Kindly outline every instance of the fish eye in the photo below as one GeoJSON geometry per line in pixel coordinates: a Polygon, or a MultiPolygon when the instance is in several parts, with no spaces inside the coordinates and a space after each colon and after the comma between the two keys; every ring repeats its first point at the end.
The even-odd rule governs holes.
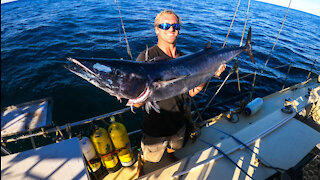
{"type": "Polygon", "coordinates": [[[121,73],[122,72],[118,69],[115,70],[115,75],[119,76],[121,73]]]}

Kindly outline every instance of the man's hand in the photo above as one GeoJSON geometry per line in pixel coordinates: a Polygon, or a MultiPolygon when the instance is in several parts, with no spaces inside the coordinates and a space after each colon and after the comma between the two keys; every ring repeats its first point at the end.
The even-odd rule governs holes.
{"type": "Polygon", "coordinates": [[[215,76],[218,77],[219,77],[224,70],[225,70],[226,66],[226,64],[221,64],[223,65],[220,65],[219,69],[215,72],[215,76]]]}
{"type": "Polygon", "coordinates": [[[205,83],[202,84],[198,86],[193,89],[189,90],[189,95],[192,97],[199,93],[203,88],[205,85],[205,83]]]}

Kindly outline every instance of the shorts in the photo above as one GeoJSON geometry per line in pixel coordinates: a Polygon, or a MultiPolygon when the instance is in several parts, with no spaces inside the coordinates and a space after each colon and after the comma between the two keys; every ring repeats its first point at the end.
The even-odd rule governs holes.
{"type": "Polygon", "coordinates": [[[183,147],[185,134],[186,126],[184,125],[183,127],[179,129],[177,133],[171,136],[165,137],[155,137],[149,136],[144,133],[141,142],[141,147],[143,154],[143,159],[150,162],[159,162],[161,159],[167,147],[171,149],[176,150],[180,149],[183,147]]]}

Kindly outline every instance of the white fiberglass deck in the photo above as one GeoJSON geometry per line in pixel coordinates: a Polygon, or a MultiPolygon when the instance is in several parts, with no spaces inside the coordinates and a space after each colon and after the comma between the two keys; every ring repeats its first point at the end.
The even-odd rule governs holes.
{"type": "Polygon", "coordinates": [[[74,179],[79,179],[84,180],[89,179],[85,162],[83,158],[82,152],[80,148],[80,144],[78,138],[74,138],[66,140],[53,144],[42,147],[36,149],[14,154],[1,157],[1,179],[5,180],[32,179],[55,179],[59,180],[74,179]]]}
{"type": "Polygon", "coordinates": [[[210,144],[215,145],[225,153],[249,175],[256,179],[265,179],[277,172],[273,169],[264,167],[256,159],[256,155],[244,147],[229,136],[215,130],[217,128],[231,134],[249,146],[268,164],[277,167],[285,169],[292,167],[297,163],[314,147],[320,143],[320,133],[303,123],[294,118],[296,113],[286,114],[281,111],[286,99],[290,98],[299,102],[298,109],[299,111],[305,107],[311,100],[320,94],[320,87],[318,82],[314,81],[306,84],[301,84],[273,94],[263,98],[264,102],[262,109],[252,116],[246,116],[239,114],[239,123],[232,123],[223,118],[219,120],[212,126],[203,128],[201,135],[195,143],[189,143],[182,149],[176,152],[176,156],[183,159],[182,160],[141,177],[141,179],[169,179],[175,176],[184,179],[244,179],[248,178],[244,173],[214,148],[210,144]],[[308,88],[314,89],[315,95],[309,96],[305,96],[308,92],[308,88]],[[197,169],[191,169],[198,165],[197,169]]]}

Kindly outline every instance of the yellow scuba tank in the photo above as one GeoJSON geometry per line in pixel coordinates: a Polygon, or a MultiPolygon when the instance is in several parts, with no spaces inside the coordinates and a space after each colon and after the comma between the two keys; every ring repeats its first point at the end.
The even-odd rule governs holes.
{"type": "Polygon", "coordinates": [[[103,128],[96,126],[95,125],[95,130],[92,136],[91,135],[91,140],[96,150],[96,151],[101,158],[102,164],[106,167],[108,171],[113,172],[117,171],[121,166],[121,164],[120,164],[116,153],[114,153],[114,149],[111,141],[106,130],[103,128]]]}
{"type": "Polygon", "coordinates": [[[128,136],[127,131],[124,125],[120,123],[115,121],[115,117],[112,116],[110,119],[112,124],[109,126],[108,131],[109,134],[114,146],[117,151],[118,156],[123,167],[124,166],[131,166],[134,162],[135,161],[131,148],[130,141],[128,136]]]}

